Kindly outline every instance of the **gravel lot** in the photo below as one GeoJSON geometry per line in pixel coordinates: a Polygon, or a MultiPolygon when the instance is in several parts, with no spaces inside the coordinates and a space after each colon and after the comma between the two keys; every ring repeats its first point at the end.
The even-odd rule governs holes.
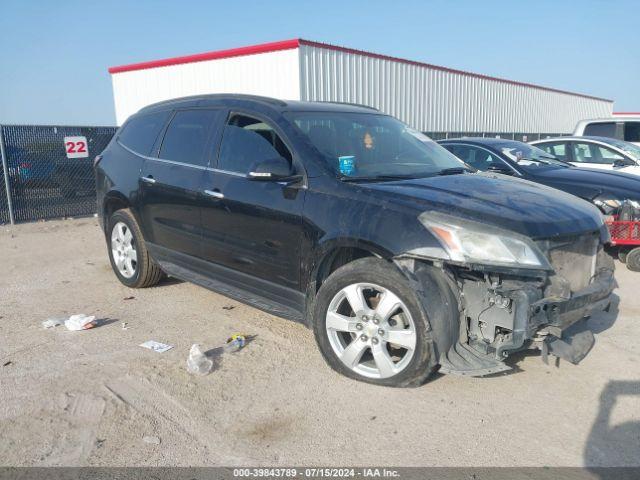
{"type": "Polygon", "coordinates": [[[371,465],[420,466],[525,466],[640,465],[640,349],[638,342],[640,303],[637,287],[640,276],[617,264],[619,306],[590,320],[598,338],[594,349],[580,365],[542,363],[538,354],[519,355],[513,372],[488,378],[466,378],[438,375],[421,388],[400,390],[372,386],[342,378],[327,367],[316,348],[312,333],[302,326],[261,312],[194,285],[170,280],[155,288],[134,291],[122,286],[111,272],[102,235],[94,218],[0,227],[0,250],[4,267],[0,273],[0,464],[49,466],[176,465],[371,465]],[[217,370],[205,377],[189,376],[184,365],[192,342],[213,350],[236,331],[256,336],[242,351],[217,357],[217,370]],[[100,327],[80,332],[41,328],[43,319],[77,313],[95,314],[101,321],[100,327]],[[149,338],[175,346],[161,355],[137,346],[149,338]]]}

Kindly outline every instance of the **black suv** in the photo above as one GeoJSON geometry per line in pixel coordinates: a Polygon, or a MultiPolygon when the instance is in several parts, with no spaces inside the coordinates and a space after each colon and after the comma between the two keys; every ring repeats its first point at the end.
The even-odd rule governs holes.
{"type": "Polygon", "coordinates": [[[419,385],[434,371],[480,376],[510,369],[503,360],[515,351],[534,347],[578,363],[595,341],[584,317],[608,307],[614,285],[612,261],[602,250],[609,237],[598,209],[581,199],[541,185],[489,173],[473,173],[467,165],[421,133],[373,109],[345,104],[292,102],[242,95],[207,95],[167,101],[144,108],[125,123],[96,162],[98,204],[114,272],[121,282],[133,288],[153,286],[166,274],[198,284],[274,314],[303,322],[313,328],[321,353],[334,369],[352,378],[389,386],[419,385]]]}

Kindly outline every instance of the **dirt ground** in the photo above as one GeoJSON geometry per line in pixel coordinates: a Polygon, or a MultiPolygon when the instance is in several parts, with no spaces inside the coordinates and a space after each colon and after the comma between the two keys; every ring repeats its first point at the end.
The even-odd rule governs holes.
{"type": "Polygon", "coordinates": [[[536,353],[516,357],[514,371],[488,378],[467,378],[439,375],[418,389],[394,389],[377,387],[343,378],[327,367],[317,349],[311,331],[298,324],[277,318],[196,286],[171,279],[149,290],[129,290],[118,282],[110,270],[105,245],[95,218],[0,227],[0,464],[49,466],[376,465],[413,466],[527,466],[640,465],[640,296],[636,287],[640,276],[617,264],[619,306],[590,320],[597,337],[595,348],[578,367],[564,362],[544,364],[536,353]],[[217,356],[217,369],[206,377],[195,377],[186,372],[185,363],[191,343],[200,343],[209,350],[219,346],[235,331],[255,335],[254,340],[238,353],[217,356]],[[42,320],[76,313],[92,314],[101,320],[99,328],[74,333],[62,327],[44,330],[42,320]],[[167,353],[156,353],[138,346],[149,339],[174,345],[167,353]]]}

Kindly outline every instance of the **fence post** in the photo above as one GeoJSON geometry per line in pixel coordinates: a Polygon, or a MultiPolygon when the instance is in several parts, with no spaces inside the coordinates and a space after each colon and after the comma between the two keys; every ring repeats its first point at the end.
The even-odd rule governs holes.
{"type": "Polygon", "coordinates": [[[5,186],[9,216],[10,222],[12,225],[15,224],[12,201],[11,191],[9,181],[10,183],[9,169],[8,171],[7,158],[5,148],[3,132],[2,126],[0,124],[0,156],[2,160],[2,166],[4,174],[5,182],[5,186]]]}

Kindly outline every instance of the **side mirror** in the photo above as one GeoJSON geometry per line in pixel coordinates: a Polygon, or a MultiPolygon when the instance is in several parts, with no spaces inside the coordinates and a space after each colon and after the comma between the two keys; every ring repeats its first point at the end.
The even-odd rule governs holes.
{"type": "Polygon", "coordinates": [[[615,159],[613,162],[613,167],[616,168],[621,168],[626,166],[635,165],[633,162],[627,159],[615,159]]]}
{"type": "Polygon", "coordinates": [[[294,173],[289,161],[282,157],[277,157],[275,158],[261,160],[254,163],[248,174],[248,179],[259,181],[287,181],[294,178],[294,173]]]}
{"type": "Polygon", "coordinates": [[[507,166],[502,164],[496,163],[491,165],[487,168],[488,172],[504,174],[505,175],[513,175],[513,170],[507,166]]]}

